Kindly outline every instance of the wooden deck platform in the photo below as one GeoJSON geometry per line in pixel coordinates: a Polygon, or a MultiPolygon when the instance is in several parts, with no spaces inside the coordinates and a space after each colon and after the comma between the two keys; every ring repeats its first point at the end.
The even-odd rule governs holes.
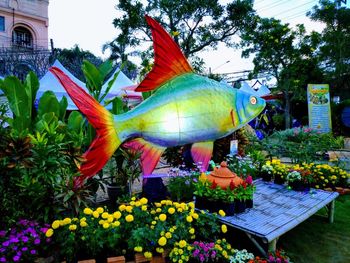
{"type": "Polygon", "coordinates": [[[329,223],[332,223],[334,216],[334,206],[336,197],[339,195],[338,193],[312,189],[308,192],[299,192],[288,189],[286,186],[274,184],[269,182],[265,182],[260,179],[255,181],[256,187],[256,191],[254,195],[254,204],[253,208],[247,210],[243,213],[232,216],[220,217],[221,222],[233,227],[244,231],[261,252],[265,254],[269,251],[274,251],[279,237],[313,215],[325,206],[328,210],[329,223]],[[264,249],[262,245],[256,238],[266,244],[264,249]]]}

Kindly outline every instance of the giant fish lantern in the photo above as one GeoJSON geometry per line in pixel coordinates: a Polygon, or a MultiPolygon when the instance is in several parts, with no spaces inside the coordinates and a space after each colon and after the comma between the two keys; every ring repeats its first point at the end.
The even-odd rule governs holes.
{"type": "Polygon", "coordinates": [[[58,68],[53,67],[49,70],[56,76],[76,105],[96,130],[96,136],[90,147],[84,154],[85,160],[80,167],[80,175],[75,182],[76,187],[81,186],[85,179],[93,176],[102,169],[117,148],[121,145],[141,152],[141,162],[143,175],[151,175],[166,147],[192,144],[191,153],[194,161],[202,164],[202,171],[206,170],[212,154],[214,140],[227,136],[257,116],[265,108],[265,101],[259,98],[208,78],[195,74],[185,57],[171,36],[154,20],[146,15],[147,24],[151,27],[154,46],[155,61],[153,69],[137,87],[135,91],[141,92],[150,91],[155,91],[153,95],[131,110],[123,114],[113,115],[76,84],[58,68]]]}

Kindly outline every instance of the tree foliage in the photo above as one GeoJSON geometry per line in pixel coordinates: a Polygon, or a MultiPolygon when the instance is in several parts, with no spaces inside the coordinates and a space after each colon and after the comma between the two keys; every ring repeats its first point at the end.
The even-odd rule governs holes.
{"type": "Polygon", "coordinates": [[[151,33],[144,18],[146,13],[161,23],[164,28],[173,36],[175,42],[179,44],[186,57],[192,57],[199,52],[208,49],[215,49],[219,42],[223,42],[230,46],[234,45],[233,36],[245,25],[249,23],[249,19],[254,13],[251,0],[236,0],[226,5],[219,4],[219,1],[207,0],[192,1],[188,0],[151,0],[146,2],[137,0],[133,1],[123,0],[119,0],[116,10],[121,11],[122,15],[114,19],[113,23],[120,33],[117,38],[107,45],[112,51],[112,57],[127,60],[127,56],[131,54],[135,55],[140,55],[144,62],[143,65],[147,66],[150,57],[149,53],[142,56],[141,51],[146,51],[141,48],[145,46],[149,47],[151,43],[151,33]],[[134,53],[128,53],[129,49],[134,49],[134,53]]]}
{"type": "Polygon", "coordinates": [[[350,50],[349,46],[350,40],[350,9],[345,7],[340,7],[334,1],[326,0],[321,0],[318,5],[314,6],[312,11],[308,12],[308,16],[313,20],[321,22],[325,24],[325,28],[319,36],[322,40],[319,49],[319,57],[322,67],[326,74],[326,80],[338,94],[348,92],[347,97],[350,97],[350,50]]]}
{"type": "Polygon", "coordinates": [[[254,27],[247,27],[242,37],[241,45],[243,49],[242,53],[242,57],[247,57],[254,55],[253,64],[254,62],[254,69],[253,74],[257,74],[263,72],[269,73],[276,78],[278,90],[283,93],[285,101],[285,125],[287,129],[290,125],[290,103],[292,99],[300,98],[300,95],[305,93],[306,84],[313,80],[317,80],[323,76],[317,66],[317,61],[314,56],[319,40],[318,34],[312,33],[308,36],[303,25],[298,25],[293,30],[288,24],[284,24],[280,21],[273,18],[264,18],[256,17],[256,23],[254,27]]]}

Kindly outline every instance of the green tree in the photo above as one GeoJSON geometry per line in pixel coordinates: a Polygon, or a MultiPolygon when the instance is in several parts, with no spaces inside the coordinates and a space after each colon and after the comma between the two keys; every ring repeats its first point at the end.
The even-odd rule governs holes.
{"type": "Polygon", "coordinates": [[[254,55],[253,64],[254,62],[254,68],[252,76],[262,72],[266,72],[276,78],[277,84],[277,90],[283,94],[285,103],[285,128],[290,127],[291,121],[291,116],[290,107],[292,99],[300,99],[300,96],[306,96],[305,92],[306,84],[310,81],[322,78],[322,75],[317,66],[317,62],[314,55],[320,38],[314,32],[307,36],[303,25],[297,25],[295,29],[290,28],[288,24],[284,24],[279,20],[272,18],[262,18],[256,17],[256,22],[255,26],[246,28],[242,36],[241,45],[243,49],[242,53],[242,57],[247,57],[254,55]]]}
{"type": "Polygon", "coordinates": [[[338,95],[347,95],[345,96],[350,99],[350,50],[349,46],[350,40],[350,9],[346,7],[340,7],[335,1],[325,0],[321,0],[318,5],[314,6],[312,11],[308,12],[308,16],[313,20],[324,23],[325,27],[320,35],[322,42],[319,51],[321,65],[324,69],[326,77],[326,81],[331,84],[332,87],[338,95]]]}
{"type": "MultiPolygon", "coordinates": [[[[122,12],[121,16],[114,19],[113,23],[120,33],[117,38],[105,46],[111,49],[113,58],[119,58],[123,60],[127,60],[128,55],[137,55],[141,57],[143,61],[142,66],[147,67],[150,63],[149,58],[153,57],[151,54],[140,47],[151,47],[151,33],[144,18],[146,13],[161,23],[164,28],[174,37],[175,42],[179,44],[186,57],[194,57],[196,53],[208,49],[215,49],[219,42],[223,42],[230,46],[234,45],[234,41],[233,36],[238,33],[241,28],[249,23],[249,19],[254,13],[252,6],[252,0],[236,0],[226,5],[219,4],[219,1],[207,0],[192,1],[188,0],[163,0],[137,1],[120,0],[117,6],[117,10],[122,12]],[[133,53],[127,52],[131,49],[135,49],[133,53]]],[[[194,59],[198,63],[198,60],[194,59]]]]}
{"type": "Polygon", "coordinates": [[[52,60],[57,59],[76,77],[82,81],[86,81],[85,80],[83,72],[81,68],[82,65],[84,60],[86,60],[97,66],[101,65],[103,61],[102,60],[101,58],[97,57],[89,51],[85,51],[82,49],[77,45],[70,49],[60,49],[58,48],[54,49],[54,54],[52,58],[52,60]]]}

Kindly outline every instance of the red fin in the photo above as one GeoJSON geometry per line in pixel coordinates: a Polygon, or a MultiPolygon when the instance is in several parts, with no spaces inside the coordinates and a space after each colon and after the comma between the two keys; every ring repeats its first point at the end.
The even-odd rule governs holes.
{"type": "Polygon", "coordinates": [[[99,171],[100,171],[121,143],[117,135],[112,114],[74,82],[58,68],[53,67],[49,69],[55,76],[63,86],[73,101],[79,109],[81,111],[96,130],[96,136],[89,148],[84,154],[83,157],[85,159],[80,168],[81,176],[77,177],[74,183],[77,188],[84,184],[84,180],[93,176],[99,171]]]}
{"type": "Polygon", "coordinates": [[[208,165],[212,155],[213,147],[213,142],[211,141],[207,141],[209,142],[202,142],[194,143],[192,146],[191,151],[192,157],[195,163],[201,163],[201,171],[204,172],[208,169],[208,165]]]}
{"type": "Polygon", "coordinates": [[[142,171],[143,175],[151,175],[155,168],[159,160],[165,149],[164,147],[161,147],[146,141],[144,139],[140,138],[136,138],[136,139],[130,141],[123,144],[126,147],[136,151],[142,152],[140,160],[141,160],[142,171]]]}
{"type": "Polygon", "coordinates": [[[164,30],[162,26],[152,18],[146,15],[146,20],[151,28],[154,46],[154,53],[155,59],[153,68],[135,90],[141,92],[150,91],[155,89],[169,80],[176,76],[186,73],[193,72],[191,67],[179,47],[168,33],[164,30]]]}

